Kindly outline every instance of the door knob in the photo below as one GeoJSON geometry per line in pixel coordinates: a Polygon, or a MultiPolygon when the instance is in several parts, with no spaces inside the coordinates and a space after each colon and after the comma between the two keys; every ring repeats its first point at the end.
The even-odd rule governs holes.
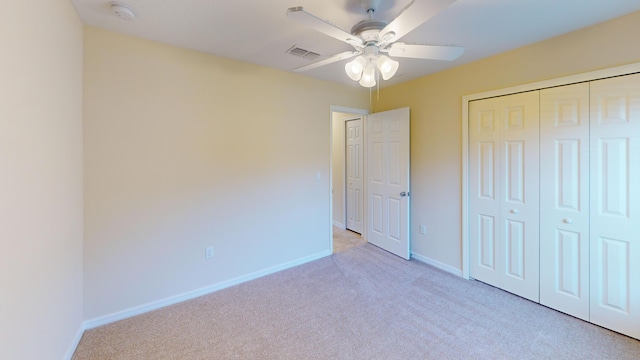
{"type": "Polygon", "coordinates": [[[572,219],[566,218],[562,220],[564,221],[563,222],[567,224],[571,224],[572,223],[572,219]]]}
{"type": "Polygon", "coordinates": [[[512,209],[509,211],[513,214],[518,214],[519,211],[516,209],[512,209]]]}
{"type": "Polygon", "coordinates": [[[401,198],[402,197],[409,196],[409,193],[408,192],[404,192],[404,191],[400,193],[401,198]]]}

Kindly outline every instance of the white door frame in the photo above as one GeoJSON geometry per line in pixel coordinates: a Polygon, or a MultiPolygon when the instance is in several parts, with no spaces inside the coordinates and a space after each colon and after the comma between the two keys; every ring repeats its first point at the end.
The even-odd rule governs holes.
{"type": "MultiPolygon", "coordinates": [[[[364,115],[370,114],[370,111],[366,109],[351,108],[342,106],[330,105],[329,122],[330,126],[329,137],[330,150],[329,155],[330,162],[329,173],[330,184],[329,188],[330,210],[330,233],[329,244],[331,252],[333,253],[333,190],[336,185],[333,182],[333,115],[336,112],[354,114],[353,118],[362,117],[363,121],[363,129],[365,121],[364,115]]],[[[366,208],[367,204],[366,200],[366,196],[364,196],[363,211],[363,232],[361,235],[366,239],[366,228],[367,220],[366,216],[367,212],[366,208]]],[[[344,217],[343,222],[346,227],[346,196],[343,196],[343,205],[342,203],[344,217]]],[[[363,148],[363,166],[366,168],[366,148],[363,148]]],[[[344,190],[346,188],[345,177],[343,177],[341,186],[344,190]]],[[[363,131],[363,142],[366,138],[366,131],[363,131]]],[[[363,190],[366,194],[366,181],[363,185],[363,190]]],[[[366,178],[366,169],[362,175],[366,178]]],[[[344,119],[341,126],[344,126],[344,119]]],[[[347,119],[352,119],[352,117],[348,117],[347,119]]]]}
{"type": "Polygon", "coordinates": [[[640,62],[627,65],[600,70],[573,75],[496,90],[463,96],[462,101],[462,116],[461,120],[462,128],[462,200],[461,223],[462,227],[461,231],[462,237],[461,241],[462,257],[462,276],[466,279],[470,279],[469,252],[469,145],[469,138],[468,109],[470,101],[528,91],[537,90],[576,83],[583,82],[635,73],[640,73],[640,62]]]}

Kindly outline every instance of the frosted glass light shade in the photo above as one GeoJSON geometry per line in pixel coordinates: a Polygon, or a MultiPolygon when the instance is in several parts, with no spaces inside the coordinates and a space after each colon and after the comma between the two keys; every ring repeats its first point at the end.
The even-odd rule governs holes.
{"type": "Polygon", "coordinates": [[[375,69],[372,63],[369,62],[365,67],[361,78],[359,82],[360,85],[364,87],[372,87],[376,85],[375,74],[375,69]]]}
{"type": "Polygon", "coordinates": [[[390,79],[396,72],[398,70],[399,64],[398,62],[391,59],[384,55],[380,55],[378,58],[376,63],[384,80],[390,79]]]}
{"type": "Polygon", "coordinates": [[[357,56],[353,61],[349,62],[345,65],[345,70],[347,74],[352,80],[357,81],[361,79],[362,75],[366,62],[363,56],[357,56]]]}

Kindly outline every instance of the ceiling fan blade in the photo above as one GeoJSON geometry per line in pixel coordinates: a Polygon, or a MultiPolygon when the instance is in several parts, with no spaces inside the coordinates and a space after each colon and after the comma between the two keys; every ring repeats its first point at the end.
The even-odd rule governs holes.
{"type": "Polygon", "coordinates": [[[381,40],[381,46],[383,47],[390,43],[399,39],[457,1],[458,0],[412,0],[392,22],[382,29],[379,35],[381,40]]]}
{"type": "Polygon", "coordinates": [[[361,51],[349,51],[340,53],[331,57],[311,64],[298,68],[294,69],[295,72],[302,72],[333,63],[342,60],[347,59],[353,57],[362,53],[361,51]]]}
{"type": "Polygon", "coordinates": [[[450,46],[417,45],[399,43],[393,43],[388,50],[388,54],[393,57],[398,57],[437,60],[451,61],[456,59],[464,53],[465,49],[464,47],[450,46]]]}
{"type": "Polygon", "coordinates": [[[317,31],[341,41],[345,42],[354,46],[363,46],[363,41],[359,38],[341,29],[330,23],[307,12],[301,7],[292,7],[287,10],[287,16],[291,19],[302,25],[317,31]]]}

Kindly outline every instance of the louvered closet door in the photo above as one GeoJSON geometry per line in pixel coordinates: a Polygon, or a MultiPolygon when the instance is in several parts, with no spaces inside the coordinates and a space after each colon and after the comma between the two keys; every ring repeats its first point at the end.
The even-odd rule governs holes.
{"type": "Polygon", "coordinates": [[[591,208],[590,250],[591,322],[640,339],[640,74],[595,81],[591,83],[591,107],[590,132],[591,164],[590,168],[591,178],[590,196],[591,208]]]}
{"type": "Polygon", "coordinates": [[[470,191],[471,277],[534,301],[539,301],[539,139],[539,91],[530,92],[470,102],[470,191]]]}
{"type": "Polygon", "coordinates": [[[540,94],[540,281],[540,303],[584,320],[589,321],[589,83],[583,83],[542,90],[540,94]]]}

